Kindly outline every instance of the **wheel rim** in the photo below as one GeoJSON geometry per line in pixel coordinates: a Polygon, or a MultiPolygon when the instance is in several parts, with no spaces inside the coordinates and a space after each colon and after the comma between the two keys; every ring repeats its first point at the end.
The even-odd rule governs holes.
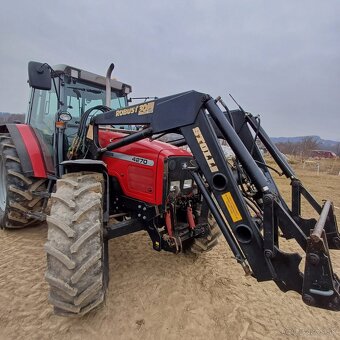
{"type": "Polygon", "coordinates": [[[5,211],[7,199],[7,179],[5,166],[4,161],[2,157],[0,157],[0,210],[5,211]]]}

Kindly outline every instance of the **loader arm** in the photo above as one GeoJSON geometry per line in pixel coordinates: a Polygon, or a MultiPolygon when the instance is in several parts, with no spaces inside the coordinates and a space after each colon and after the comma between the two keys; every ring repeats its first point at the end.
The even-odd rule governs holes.
{"type": "Polygon", "coordinates": [[[189,171],[205,199],[236,259],[242,266],[246,273],[251,273],[259,281],[274,280],[280,289],[284,291],[293,290],[301,294],[305,303],[318,307],[334,310],[340,310],[339,280],[333,272],[328,246],[339,249],[340,240],[332,205],[330,202],[321,207],[301,184],[288,164],[252,115],[239,110],[226,114],[221,111],[215,100],[208,95],[193,91],[175,95],[101,114],[93,118],[89,126],[87,137],[91,157],[99,158],[104,153],[145,138],[162,133],[180,133],[190,148],[194,158],[194,162],[185,166],[182,171],[189,171]],[[280,168],[283,174],[292,181],[292,208],[291,210],[281,196],[260,152],[255,144],[251,130],[256,131],[256,135],[266,147],[280,168]],[[143,125],[144,129],[109,144],[104,148],[99,145],[98,138],[99,125],[120,125],[143,125]],[[298,268],[302,258],[298,253],[283,252],[279,247],[279,229],[287,239],[294,238],[306,254],[305,276],[298,268]],[[312,219],[306,220],[301,217],[301,195],[305,196],[307,200],[320,215],[319,221],[312,219]],[[227,161],[217,137],[226,139],[235,154],[237,161],[237,177],[234,169],[227,161]],[[257,217],[249,210],[251,200],[258,211],[257,217]],[[243,188],[243,184],[248,186],[248,193],[243,188]]]}

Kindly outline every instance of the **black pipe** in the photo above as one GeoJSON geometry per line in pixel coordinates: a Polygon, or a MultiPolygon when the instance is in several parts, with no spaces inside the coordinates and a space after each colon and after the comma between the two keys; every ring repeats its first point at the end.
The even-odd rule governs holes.
{"type": "MultiPolygon", "coordinates": [[[[292,179],[295,178],[295,174],[291,167],[290,167],[288,163],[283,157],[281,153],[274,143],[272,142],[270,138],[261,126],[260,126],[258,130],[259,130],[258,134],[259,138],[270,154],[276,162],[282,171],[285,175],[287,177],[292,179]]],[[[247,120],[254,130],[257,129],[257,125],[253,116],[247,114],[246,118],[247,120]]]]}
{"type": "Polygon", "coordinates": [[[325,224],[329,214],[330,209],[332,204],[330,200],[327,200],[324,205],[321,212],[319,219],[316,224],[312,233],[311,236],[312,241],[315,243],[319,242],[321,238],[322,232],[324,230],[325,224]]]}
{"type": "Polygon", "coordinates": [[[62,164],[61,164],[64,160],[64,134],[65,128],[64,126],[62,127],[57,127],[57,154],[57,161],[56,163],[57,167],[57,171],[56,175],[61,178],[64,173],[64,169],[62,164]]]}
{"type": "Polygon", "coordinates": [[[258,190],[262,192],[268,192],[269,190],[266,178],[262,172],[257,165],[255,161],[248,151],[239,137],[223,113],[219,108],[213,99],[211,99],[205,103],[206,108],[215,122],[225,139],[231,147],[236,156],[240,161],[242,165],[245,169],[251,178],[254,182],[258,190]]]}
{"type": "Polygon", "coordinates": [[[184,137],[183,139],[176,140],[174,141],[170,141],[166,143],[173,145],[174,146],[180,147],[186,145],[187,145],[187,143],[184,137]]]}
{"type": "Polygon", "coordinates": [[[153,129],[149,127],[141,131],[135,133],[131,135],[129,135],[109,144],[104,148],[100,149],[99,152],[102,153],[106,151],[110,151],[117,148],[133,143],[148,137],[152,136],[153,132],[153,129]]]}
{"type": "Polygon", "coordinates": [[[243,254],[240,248],[236,242],[231,231],[227,227],[219,211],[207,190],[204,184],[202,179],[196,172],[192,171],[191,173],[197,185],[208,205],[210,210],[214,217],[228,244],[230,247],[234,255],[237,260],[242,266],[246,273],[246,274],[250,274],[250,269],[246,263],[246,259],[243,254]]]}

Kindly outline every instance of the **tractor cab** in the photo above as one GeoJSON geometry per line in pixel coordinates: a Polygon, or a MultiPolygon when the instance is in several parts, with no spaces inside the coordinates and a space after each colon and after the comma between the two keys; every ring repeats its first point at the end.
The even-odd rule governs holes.
{"type": "MultiPolygon", "coordinates": [[[[51,67],[46,64],[34,62],[29,62],[29,82],[32,88],[28,113],[25,122],[33,128],[43,150],[44,158],[48,168],[47,170],[50,174],[54,172],[53,149],[53,144],[55,140],[56,131],[56,122],[63,122],[64,126],[64,152],[67,152],[67,148],[71,145],[73,139],[77,133],[82,115],[88,110],[97,106],[108,106],[112,109],[118,109],[127,106],[128,101],[127,96],[131,91],[131,86],[114,79],[108,79],[102,76],[77,68],[62,64],[51,67]],[[107,88],[111,92],[109,102],[107,101],[106,94],[107,88]],[[106,87],[108,83],[110,88],[106,87]]],[[[93,115],[101,111],[93,111],[93,115]]],[[[115,127],[124,129],[124,126],[119,126],[115,127]]]]}

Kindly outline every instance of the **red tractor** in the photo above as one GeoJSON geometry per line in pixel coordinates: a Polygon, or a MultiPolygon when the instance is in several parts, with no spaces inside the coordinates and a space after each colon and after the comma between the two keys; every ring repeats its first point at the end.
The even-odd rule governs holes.
{"type": "Polygon", "coordinates": [[[47,271],[45,276],[50,288],[49,300],[58,315],[82,315],[103,303],[108,280],[108,239],[143,230],[149,234],[156,251],[200,253],[213,249],[222,233],[236,258],[246,273],[254,276],[258,281],[273,280],[282,291],[294,290],[302,294],[303,301],[309,305],[332,310],[340,310],[339,278],[333,272],[328,248],[340,249],[340,240],[332,203],[328,200],[322,207],[307,191],[260,125],[259,120],[242,109],[230,111],[220,98],[214,99],[206,94],[190,91],[163,98],[128,106],[128,97],[132,87],[111,78],[112,64],[105,78],[67,65],[51,67],[45,63],[29,62],[29,81],[32,91],[26,124],[9,124],[0,126],[0,223],[2,228],[21,228],[46,220],[48,225],[48,238],[45,248],[47,255],[47,271]],[[256,143],[257,139],[261,141],[292,185],[292,204],[290,209],[282,198],[256,143]],[[294,238],[307,255],[304,274],[299,271],[301,256],[297,253],[286,253],[279,249],[279,232],[287,239],[294,238]],[[301,199],[302,195],[321,216],[318,220],[301,218],[301,199]],[[219,139],[225,140],[235,153],[234,160],[226,160],[219,139]],[[177,138],[165,143],[158,140],[169,134],[177,134],[177,138]],[[183,150],[182,146],[188,146],[191,152],[183,150]]]}

